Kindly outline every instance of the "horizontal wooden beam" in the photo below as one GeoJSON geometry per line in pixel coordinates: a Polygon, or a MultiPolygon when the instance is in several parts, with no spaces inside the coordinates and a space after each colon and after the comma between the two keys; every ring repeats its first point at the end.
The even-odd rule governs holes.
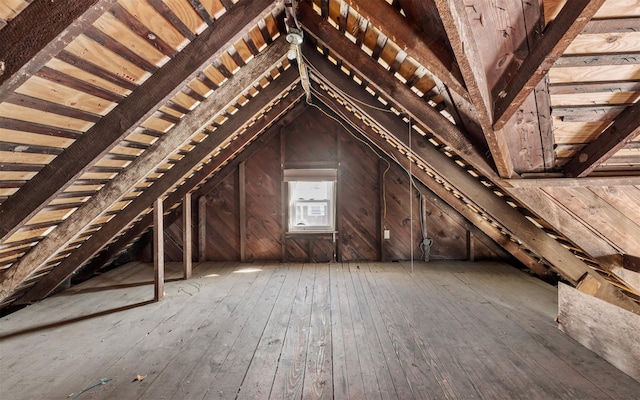
{"type": "MultiPolygon", "coordinates": [[[[233,117],[205,139],[182,159],[158,181],[148,188],[144,193],[137,197],[115,217],[106,224],[66,258],[19,300],[18,304],[27,304],[42,299],[54,291],[57,286],[75,273],[83,264],[104,247],[144,211],[151,206],[153,197],[161,196],[221,144],[228,137],[239,129],[257,113],[283,94],[297,78],[294,69],[289,69],[284,75],[253,99],[247,106],[240,109],[233,117]]],[[[296,88],[283,100],[276,104],[273,108],[213,159],[164,199],[164,209],[169,210],[183,198],[185,194],[193,189],[230,158],[259,135],[262,131],[289,110],[301,97],[303,93],[300,88],[296,88]]],[[[153,224],[153,214],[149,213],[136,226],[138,234],[125,236],[132,239],[153,224]]]]}
{"type": "Polygon", "coordinates": [[[37,175],[27,182],[13,195],[0,205],[0,243],[4,241],[81,175],[114,147],[131,132],[171,99],[182,88],[242,37],[245,31],[253,28],[264,15],[282,7],[281,3],[268,0],[239,1],[233,8],[218,19],[215,25],[206,30],[129,95],[113,110],[71,144],[64,152],[41,170],[37,175]]]}
{"type": "Polygon", "coordinates": [[[520,107],[554,64],[602,5],[605,0],[572,0],[563,6],[559,14],[546,28],[541,38],[527,56],[508,85],[494,101],[494,129],[501,129],[520,107]]]}
{"type": "Polygon", "coordinates": [[[562,187],[597,186],[621,186],[640,185],[640,175],[634,176],[622,176],[600,177],[568,178],[561,177],[555,178],[538,178],[512,179],[504,180],[504,187],[523,188],[532,188],[553,187],[557,186],[562,187]]]}
{"type": "MultiPolygon", "coordinates": [[[[146,151],[139,156],[123,171],[110,181],[95,195],[69,217],[57,226],[56,235],[50,235],[44,238],[16,263],[0,274],[0,299],[5,298],[26,278],[44,264],[114,203],[118,201],[168,157],[178,149],[194,134],[206,126],[219,112],[225,108],[248,88],[256,85],[270,69],[284,58],[288,45],[283,38],[273,44],[264,52],[252,59],[251,63],[237,73],[193,111],[182,119],[171,131],[163,136],[146,151]]],[[[147,204],[151,204],[161,194],[153,197],[147,204]]],[[[247,107],[255,108],[251,101],[247,107]]],[[[175,167],[165,174],[171,174],[175,167]]]]}
{"type": "Polygon", "coordinates": [[[70,0],[64,1],[34,0],[6,26],[0,30],[0,102],[1,102],[69,44],[118,1],[114,0],[70,0]]]}
{"type": "Polygon", "coordinates": [[[575,54],[565,55],[559,58],[554,64],[554,68],[563,67],[597,66],[614,65],[623,65],[640,64],[640,52],[622,52],[620,53],[610,53],[588,54],[575,54]]]}
{"type": "Polygon", "coordinates": [[[627,107],[610,126],[601,133],[599,137],[579,151],[565,166],[563,170],[566,176],[571,177],[585,177],[599,165],[604,162],[622,148],[630,141],[640,134],[640,101],[627,107]]]}
{"type": "Polygon", "coordinates": [[[636,32],[640,31],[640,17],[622,17],[620,18],[591,19],[580,33],[584,34],[613,33],[617,33],[636,32]]]}

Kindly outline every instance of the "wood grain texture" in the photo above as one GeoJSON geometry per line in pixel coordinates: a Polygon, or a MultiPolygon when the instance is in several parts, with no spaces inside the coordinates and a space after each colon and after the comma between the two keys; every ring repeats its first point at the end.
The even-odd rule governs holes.
{"type": "Polygon", "coordinates": [[[564,284],[560,284],[558,290],[558,315],[559,329],[599,355],[636,380],[640,381],[640,316],[619,308],[564,284]]]}

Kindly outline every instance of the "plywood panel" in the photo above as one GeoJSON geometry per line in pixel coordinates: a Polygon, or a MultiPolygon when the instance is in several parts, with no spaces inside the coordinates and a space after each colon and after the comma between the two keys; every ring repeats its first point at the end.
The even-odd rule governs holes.
{"type": "Polygon", "coordinates": [[[629,104],[635,102],[640,96],[639,92],[620,91],[618,92],[604,92],[584,94],[559,94],[551,96],[551,102],[552,106],[565,106],[588,105],[629,104]]]}

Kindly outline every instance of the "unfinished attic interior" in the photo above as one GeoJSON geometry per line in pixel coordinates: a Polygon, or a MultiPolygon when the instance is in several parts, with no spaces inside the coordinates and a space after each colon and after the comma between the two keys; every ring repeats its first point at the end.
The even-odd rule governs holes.
{"type": "Polygon", "coordinates": [[[640,29],[640,0],[107,0],[0,0],[0,313],[0,398],[186,399],[211,398],[637,399],[640,394],[640,29]]]}

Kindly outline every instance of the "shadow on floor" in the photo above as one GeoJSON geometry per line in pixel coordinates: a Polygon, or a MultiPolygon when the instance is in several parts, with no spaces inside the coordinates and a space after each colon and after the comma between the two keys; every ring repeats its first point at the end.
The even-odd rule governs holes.
{"type": "Polygon", "coordinates": [[[11,338],[22,335],[52,328],[55,328],[74,323],[115,313],[124,311],[140,307],[154,303],[154,299],[137,303],[102,311],[61,321],[55,322],[33,327],[23,329],[5,334],[0,336],[0,340],[11,338]]]}

